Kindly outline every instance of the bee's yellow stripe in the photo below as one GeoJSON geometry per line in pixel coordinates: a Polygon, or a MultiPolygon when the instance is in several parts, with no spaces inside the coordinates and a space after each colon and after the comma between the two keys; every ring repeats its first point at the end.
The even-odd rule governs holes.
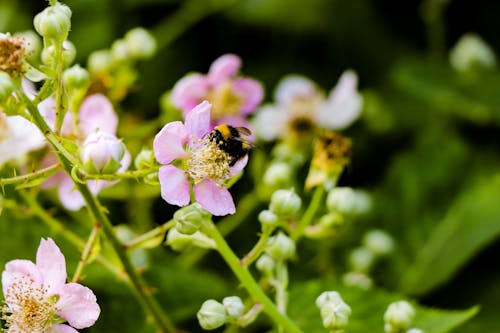
{"type": "Polygon", "coordinates": [[[231,137],[231,132],[228,126],[229,125],[223,124],[215,127],[215,129],[219,131],[224,139],[225,140],[226,140],[231,137]]]}

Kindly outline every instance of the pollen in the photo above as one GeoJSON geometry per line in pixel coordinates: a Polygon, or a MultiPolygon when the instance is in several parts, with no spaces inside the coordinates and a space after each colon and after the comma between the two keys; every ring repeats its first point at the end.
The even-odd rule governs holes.
{"type": "Polygon", "coordinates": [[[319,136],[315,145],[313,163],[317,166],[324,168],[329,168],[337,166],[342,167],[349,164],[352,147],[352,141],[335,132],[328,132],[319,136]]]}
{"type": "Polygon", "coordinates": [[[244,102],[242,98],[236,94],[233,90],[233,84],[231,81],[227,81],[209,93],[207,98],[212,105],[212,118],[216,120],[220,119],[226,116],[238,115],[240,112],[244,102]]]}
{"type": "Polygon", "coordinates": [[[54,299],[47,295],[47,290],[36,284],[33,280],[27,279],[19,279],[9,287],[6,292],[4,304],[1,310],[1,318],[5,323],[8,333],[25,333],[34,332],[41,333],[50,332],[52,324],[57,317],[56,314],[57,310],[54,299]]]}
{"type": "Polygon", "coordinates": [[[13,37],[9,35],[4,35],[6,36],[0,37],[0,71],[3,71],[7,73],[12,77],[18,77],[23,75],[25,71],[25,58],[26,54],[24,46],[24,42],[23,38],[13,37]]]}
{"type": "Polygon", "coordinates": [[[217,142],[210,141],[209,139],[204,139],[196,145],[190,150],[187,161],[187,172],[196,185],[206,179],[211,179],[220,184],[230,176],[230,170],[229,159],[227,153],[220,149],[217,142]]]}

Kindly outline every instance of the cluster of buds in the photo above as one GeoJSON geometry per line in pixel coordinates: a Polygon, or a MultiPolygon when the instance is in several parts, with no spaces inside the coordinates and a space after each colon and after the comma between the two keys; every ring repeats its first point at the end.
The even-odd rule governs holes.
{"type": "Polygon", "coordinates": [[[460,38],[450,52],[449,59],[451,66],[457,71],[463,73],[470,73],[475,70],[490,69],[496,67],[497,62],[495,54],[491,47],[479,36],[473,33],[467,33],[460,38]]]}
{"type": "Polygon", "coordinates": [[[424,333],[423,331],[417,328],[411,328],[416,314],[414,309],[411,304],[406,301],[397,301],[389,305],[384,315],[384,321],[385,323],[384,328],[386,333],[424,333]]]}
{"type": "Polygon", "coordinates": [[[230,296],[223,299],[222,303],[212,299],[205,301],[197,313],[198,320],[201,327],[206,330],[212,330],[220,327],[227,323],[233,323],[238,324],[238,321],[244,313],[245,307],[240,297],[236,296],[230,296]]]}
{"type": "Polygon", "coordinates": [[[345,303],[338,292],[334,291],[326,291],[316,298],[316,305],[320,310],[323,326],[328,330],[333,333],[343,333],[348,325],[350,316],[352,311],[349,305],[345,303]]]}

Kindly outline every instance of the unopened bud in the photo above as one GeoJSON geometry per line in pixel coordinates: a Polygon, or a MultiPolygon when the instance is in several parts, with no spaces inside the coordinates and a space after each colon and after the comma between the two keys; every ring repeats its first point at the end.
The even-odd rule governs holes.
{"type": "Polygon", "coordinates": [[[129,55],[127,47],[125,40],[121,39],[117,39],[119,40],[114,41],[111,47],[111,51],[112,59],[118,61],[123,61],[128,59],[129,55]]]}
{"type": "MultiPolygon", "coordinates": [[[[62,45],[63,49],[62,56],[63,66],[66,68],[72,64],[76,56],[76,48],[72,42],[65,40],[62,45]]],[[[51,45],[42,50],[41,57],[43,63],[47,65],[52,65],[54,62],[56,57],[55,46],[51,45]]]]}
{"type": "Polygon", "coordinates": [[[266,254],[262,254],[259,258],[256,263],[256,268],[263,273],[267,275],[271,275],[274,270],[275,266],[275,260],[270,256],[266,254]]]}
{"type": "Polygon", "coordinates": [[[326,329],[335,332],[341,332],[347,327],[352,310],[343,300],[340,295],[340,294],[334,291],[327,292],[323,292],[316,300],[316,304],[320,311],[322,319],[323,325],[326,329]]]}
{"type": "Polygon", "coordinates": [[[23,41],[23,45],[25,50],[26,56],[27,59],[32,62],[38,62],[39,60],[40,53],[42,49],[42,43],[40,38],[38,34],[31,30],[27,30],[27,31],[16,33],[15,32],[14,37],[19,38],[23,41]]]}
{"type": "Polygon", "coordinates": [[[466,72],[470,70],[485,68],[487,69],[496,67],[496,58],[494,52],[488,44],[479,36],[473,33],[468,33],[463,35],[452,49],[449,57],[452,67],[456,70],[462,72],[466,72]]]}
{"type": "Polygon", "coordinates": [[[111,52],[107,50],[98,50],[100,51],[95,51],[91,53],[88,59],[88,63],[87,66],[90,72],[94,73],[104,71],[110,68],[113,63],[111,52]]]}
{"type": "Polygon", "coordinates": [[[406,333],[426,333],[422,330],[417,328],[413,328],[409,329],[406,333]]]}
{"type": "Polygon", "coordinates": [[[7,73],[3,72],[0,72],[0,103],[4,102],[5,100],[11,96],[13,89],[13,85],[12,81],[10,77],[7,73]]]}
{"type": "Polygon", "coordinates": [[[214,240],[208,237],[199,231],[198,231],[191,235],[181,234],[175,227],[168,232],[167,236],[166,245],[170,246],[173,250],[178,252],[183,251],[186,247],[191,246],[196,246],[201,248],[210,249],[217,248],[214,240]]]}
{"type": "Polygon", "coordinates": [[[375,258],[373,253],[368,249],[364,247],[359,247],[351,251],[349,258],[349,263],[351,267],[354,271],[363,272],[368,272],[374,264],[375,258]]]}
{"type": "Polygon", "coordinates": [[[65,40],[71,27],[71,11],[69,7],[58,2],[53,6],[49,6],[34,17],[34,27],[39,34],[45,38],[60,41],[65,40]]]}
{"type": "Polygon", "coordinates": [[[408,330],[412,323],[415,316],[415,311],[411,305],[411,304],[406,301],[399,301],[390,304],[386,311],[384,315],[384,320],[385,324],[384,328],[386,333],[394,333],[408,330]]]}
{"type": "Polygon", "coordinates": [[[385,256],[389,254],[393,251],[394,247],[394,242],[391,236],[385,232],[381,230],[371,230],[364,235],[363,240],[363,245],[377,256],[385,256]]]}
{"type": "Polygon", "coordinates": [[[214,300],[206,300],[202,305],[200,309],[197,313],[197,317],[200,325],[203,329],[208,330],[212,330],[217,328],[225,324],[226,320],[226,311],[224,305],[214,300]]]}
{"type": "Polygon", "coordinates": [[[175,227],[178,232],[182,234],[191,235],[198,231],[203,223],[210,215],[203,209],[199,203],[193,203],[193,204],[183,207],[177,210],[174,214],[173,218],[176,223],[175,227]]]}
{"type": "Polygon", "coordinates": [[[328,195],[327,200],[327,206],[330,211],[336,211],[345,214],[352,215],[356,215],[363,214],[369,211],[371,207],[371,198],[367,193],[363,191],[357,190],[347,187],[338,187],[331,190],[328,195]]]}
{"type": "Polygon", "coordinates": [[[227,314],[231,319],[236,320],[244,313],[244,309],[245,309],[244,305],[240,297],[236,296],[231,296],[229,297],[225,297],[222,302],[226,311],[227,314]]]}
{"type": "Polygon", "coordinates": [[[148,59],[152,57],[156,52],[157,48],[156,41],[154,38],[146,29],[138,27],[131,30],[127,32],[125,36],[125,40],[127,51],[130,56],[135,59],[148,59]]]}
{"type": "Polygon", "coordinates": [[[151,149],[145,148],[143,148],[136,157],[134,161],[134,165],[137,170],[145,169],[149,169],[150,168],[154,165],[155,161],[154,153],[151,149]]]}
{"type": "Polygon", "coordinates": [[[70,91],[86,90],[90,83],[90,78],[88,72],[83,68],[79,65],[74,65],[64,71],[62,78],[63,78],[63,82],[65,87],[70,91]]]}
{"type": "Polygon", "coordinates": [[[359,272],[348,272],[342,276],[342,280],[344,284],[350,286],[357,287],[364,290],[368,290],[372,288],[373,286],[373,280],[367,275],[363,273],[359,272]]]}
{"type": "Polygon", "coordinates": [[[272,211],[270,210],[264,210],[259,213],[258,218],[258,219],[262,226],[262,228],[271,231],[278,226],[279,220],[278,216],[272,211]]]}
{"type": "Polygon", "coordinates": [[[82,152],[82,161],[86,170],[91,173],[108,173],[108,174],[116,172],[121,166],[121,161],[125,152],[125,146],[120,140],[110,133],[99,130],[91,133],[84,142],[82,152]]]}
{"type": "Polygon", "coordinates": [[[283,162],[273,162],[268,168],[264,174],[263,180],[266,185],[276,188],[290,187],[290,182],[292,178],[292,170],[291,166],[287,163],[283,162]]]}
{"type": "Polygon", "coordinates": [[[301,198],[296,194],[294,190],[278,190],[273,193],[270,202],[270,210],[280,216],[288,216],[296,214],[300,210],[302,202],[301,198]]]}
{"type": "Polygon", "coordinates": [[[294,256],[296,247],[294,242],[287,236],[283,232],[279,232],[278,234],[274,236],[269,238],[266,248],[265,252],[269,255],[276,260],[283,261],[289,259],[294,256]]]}

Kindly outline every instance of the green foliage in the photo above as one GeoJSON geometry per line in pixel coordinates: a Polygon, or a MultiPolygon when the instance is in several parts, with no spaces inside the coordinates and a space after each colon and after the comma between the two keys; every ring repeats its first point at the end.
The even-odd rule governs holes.
{"type": "MultiPolygon", "coordinates": [[[[319,311],[315,304],[315,300],[323,291],[332,290],[338,291],[343,299],[353,310],[348,327],[348,332],[355,333],[365,333],[369,327],[369,332],[378,333],[384,333],[384,323],[383,316],[389,304],[405,298],[400,295],[390,293],[380,290],[371,290],[367,291],[357,288],[344,286],[335,280],[315,280],[293,287],[290,294],[289,311],[290,316],[295,319],[304,331],[310,333],[322,333],[326,331],[321,324],[319,311]]],[[[437,310],[416,305],[416,317],[413,326],[421,329],[428,333],[445,333],[462,324],[474,316],[477,312],[477,307],[459,311],[451,311],[437,310]]]]}

